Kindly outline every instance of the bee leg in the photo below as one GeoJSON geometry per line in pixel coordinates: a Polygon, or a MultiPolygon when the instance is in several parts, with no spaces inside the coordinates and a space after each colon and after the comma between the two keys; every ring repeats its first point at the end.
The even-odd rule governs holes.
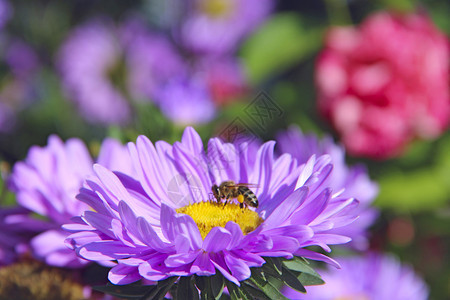
{"type": "Polygon", "coordinates": [[[243,209],[244,208],[244,204],[242,203],[240,203],[240,208],[243,209]]]}

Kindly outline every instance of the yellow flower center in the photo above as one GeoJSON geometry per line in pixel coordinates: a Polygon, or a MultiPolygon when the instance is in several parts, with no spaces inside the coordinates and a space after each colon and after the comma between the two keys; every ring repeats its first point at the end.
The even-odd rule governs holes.
{"type": "Polygon", "coordinates": [[[186,214],[192,217],[198,227],[203,239],[207,236],[211,229],[218,226],[223,227],[230,221],[232,221],[239,225],[244,235],[245,235],[254,230],[263,222],[263,219],[255,212],[245,207],[241,209],[238,204],[230,203],[224,206],[224,204],[211,201],[209,202],[200,202],[185,206],[177,209],[176,212],[186,214]]]}
{"type": "Polygon", "coordinates": [[[206,14],[210,15],[212,17],[219,17],[228,15],[233,9],[233,5],[232,1],[228,0],[204,0],[199,3],[200,9],[202,11],[206,14]]]}

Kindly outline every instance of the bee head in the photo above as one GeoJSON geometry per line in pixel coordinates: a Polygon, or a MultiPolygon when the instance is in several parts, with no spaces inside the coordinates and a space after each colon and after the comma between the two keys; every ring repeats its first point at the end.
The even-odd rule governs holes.
{"type": "Polygon", "coordinates": [[[211,189],[213,194],[216,199],[220,199],[220,192],[219,187],[215,184],[214,184],[211,189]]]}

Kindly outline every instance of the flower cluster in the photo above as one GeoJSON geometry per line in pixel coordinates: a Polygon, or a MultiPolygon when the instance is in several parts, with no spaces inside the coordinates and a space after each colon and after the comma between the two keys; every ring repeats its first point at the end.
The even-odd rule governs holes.
{"type": "Polygon", "coordinates": [[[347,225],[356,219],[355,209],[358,204],[355,199],[335,198],[332,190],[324,184],[332,169],[330,156],[311,157],[305,164],[300,164],[287,153],[275,158],[274,153],[274,142],[267,142],[254,151],[244,143],[238,146],[223,142],[216,138],[209,140],[206,153],[199,135],[191,128],[187,128],[180,142],[170,145],[161,140],[153,144],[145,136],[140,136],[135,144],[129,143],[131,158],[137,175],[132,177],[113,172],[100,164],[94,166],[96,177],[87,181],[77,198],[90,206],[92,210],[85,211],[76,223],[64,225],[65,229],[72,232],[67,241],[80,256],[88,260],[97,261],[109,260],[118,263],[109,271],[109,280],[115,284],[127,284],[143,278],[158,281],[172,276],[211,275],[219,271],[224,277],[238,285],[252,274],[249,268],[262,266],[265,262],[264,257],[285,257],[301,256],[324,261],[337,265],[335,261],[324,255],[305,248],[314,245],[330,250],[328,245],[345,243],[351,240],[344,235],[332,233],[334,229],[347,225]],[[255,208],[240,205],[236,200],[228,199],[228,204],[222,203],[211,196],[211,187],[225,181],[256,184],[254,193],[260,204],[255,208]]]}
{"type": "Polygon", "coordinates": [[[436,137],[446,129],[449,123],[450,115],[449,69],[450,51],[448,39],[439,31],[425,15],[417,14],[399,15],[391,13],[381,12],[368,17],[358,28],[350,27],[338,27],[330,29],[325,41],[325,48],[320,55],[317,63],[316,78],[319,96],[319,109],[331,122],[341,137],[343,142],[351,154],[382,159],[398,155],[413,138],[429,138],[436,137]]]}
{"type": "Polygon", "coordinates": [[[257,5],[252,1],[241,3],[237,1],[202,1],[195,1],[183,18],[179,29],[173,28],[175,39],[180,47],[184,47],[181,52],[162,34],[148,29],[144,22],[133,19],[116,26],[110,19],[96,19],[79,26],[67,38],[60,50],[58,63],[67,97],[73,101],[86,119],[91,122],[105,124],[128,124],[134,112],[133,103],[152,102],[159,107],[162,113],[175,123],[182,125],[206,123],[216,115],[217,106],[235,100],[246,91],[247,81],[242,64],[234,55],[238,43],[266,18],[272,7],[272,0],[258,1],[257,5]],[[205,29],[201,33],[191,34],[200,27],[205,29]]]}
{"type": "MultiPolygon", "coordinates": [[[[16,163],[9,179],[10,189],[16,193],[18,204],[25,208],[46,218],[46,227],[40,231],[36,228],[39,234],[31,239],[30,244],[33,255],[37,258],[43,260],[49,265],[61,267],[82,267],[87,261],[79,259],[74,252],[67,248],[63,241],[68,233],[61,229],[61,225],[70,222],[71,218],[80,214],[90,208],[75,198],[86,177],[93,174],[92,167],[93,161],[86,147],[81,140],[73,138],[64,143],[56,136],[50,136],[46,147],[35,146],[31,148],[25,161],[16,163]]],[[[119,170],[124,172],[131,173],[131,166],[127,157],[126,148],[116,141],[111,139],[106,139],[103,143],[97,161],[114,170],[119,170]]],[[[24,221],[24,226],[30,222],[36,222],[30,219],[24,221]]]]}

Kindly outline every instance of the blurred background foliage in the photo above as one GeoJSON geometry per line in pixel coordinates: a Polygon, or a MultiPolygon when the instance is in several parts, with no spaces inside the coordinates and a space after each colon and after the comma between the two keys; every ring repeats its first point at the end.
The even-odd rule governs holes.
{"type": "MultiPolygon", "coordinates": [[[[236,55],[241,59],[245,67],[250,88],[244,98],[221,107],[213,121],[195,127],[205,140],[219,133],[231,122],[239,116],[261,140],[272,139],[279,130],[286,128],[291,124],[298,124],[304,132],[314,132],[321,136],[334,134],[333,130],[319,115],[316,109],[314,81],[314,69],[316,56],[322,45],[323,36],[329,25],[358,24],[373,11],[390,9],[399,10],[425,10],[443,32],[450,34],[450,1],[442,0],[347,0],[300,1],[292,0],[277,1],[274,11],[262,25],[240,45],[236,55]],[[244,110],[260,91],[265,91],[282,109],[283,115],[265,124],[263,128],[250,121],[244,110]]],[[[172,142],[178,139],[184,127],[169,121],[154,104],[148,103],[134,103],[136,112],[131,123],[125,126],[104,126],[89,124],[79,115],[72,102],[67,101],[55,63],[59,48],[72,29],[93,17],[108,15],[119,23],[135,13],[144,18],[149,26],[171,37],[170,29],[163,16],[178,15],[177,6],[181,0],[150,0],[128,1],[84,0],[61,1],[51,0],[12,0],[14,14],[3,29],[4,35],[21,38],[36,51],[39,61],[39,68],[33,82],[33,103],[17,113],[16,122],[13,131],[0,134],[0,156],[3,174],[18,160],[23,159],[31,145],[46,145],[49,134],[57,134],[62,138],[79,137],[86,141],[94,154],[102,138],[112,136],[125,142],[134,140],[140,134],[148,135],[153,141],[161,139],[172,142]]],[[[380,193],[375,203],[383,212],[372,230],[372,248],[396,253],[402,260],[411,264],[425,279],[431,290],[431,299],[450,299],[450,207],[450,132],[446,132],[439,139],[430,141],[415,141],[401,157],[380,161],[348,157],[349,163],[363,162],[367,165],[371,176],[380,186],[380,193]]],[[[5,69],[0,67],[0,81],[2,85],[9,76],[5,69]]],[[[12,203],[11,197],[2,189],[2,203],[12,203]]]]}

